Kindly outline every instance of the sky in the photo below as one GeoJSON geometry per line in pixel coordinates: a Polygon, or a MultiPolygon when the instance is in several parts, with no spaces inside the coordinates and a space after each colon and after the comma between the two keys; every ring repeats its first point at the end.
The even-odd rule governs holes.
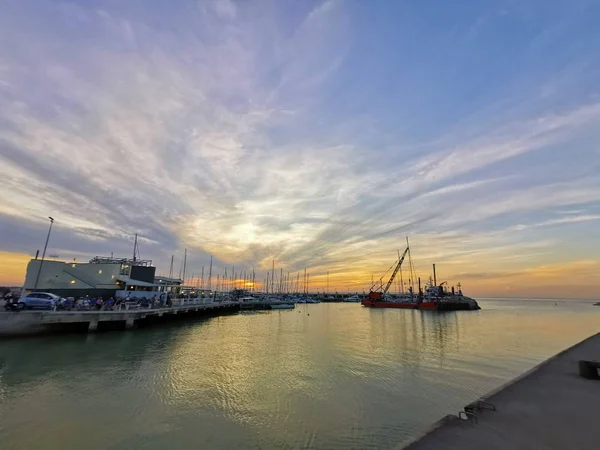
{"type": "Polygon", "coordinates": [[[309,270],[312,290],[324,290],[328,271],[330,290],[360,292],[385,273],[410,238],[412,259],[419,276],[426,279],[437,262],[438,279],[461,284],[466,295],[578,298],[600,298],[600,55],[599,2],[592,0],[405,1],[401,0],[198,0],[2,0],[0,35],[0,284],[22,284],[27,262],[44,244],[51,215],[55,219],[47,254],[54,259],[86,261],[96,255],[131,256],[135,232],[139,234],[140,257],[153,260],[159,273],[168,273],[172,254],[178,272],[187,248],[187,276],[198,276],[213,255],[214,272],[255,270],[260,281],[273,263],[285,273],[309,270]]]}

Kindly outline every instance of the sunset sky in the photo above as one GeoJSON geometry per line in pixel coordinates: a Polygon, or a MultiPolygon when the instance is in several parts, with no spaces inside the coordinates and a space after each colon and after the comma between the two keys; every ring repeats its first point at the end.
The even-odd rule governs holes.
{"type": "Polygon", "coordinates": [[[276,267],[293,273],[308,268],[313,290],[324,289],[327,270],[332,291],[363,291],[393,263],[409,235],[414,263],[420,276],[429,277],[431,262],[438,264],[438,279],[462,284],[465,293],[473,296],[600,297],[600,1],[591,0],[471,1],[338,0],[314,1],[153,0],[3,0],[0,25],[0,284],[22,284],[27,260],[44,246],[50,215],[56,219],[47,254],[66,260],[86,261],[95,255],[131,256],[134,232],[140,235],[140,257],[153,260],[160,273],[167,273],[172,253],[177,271],[188,248],[188,275],[198,275],[213,254],[215,274],[235,264],[236,271],[254,268],[260,281],[274,259],[276,267]]]}

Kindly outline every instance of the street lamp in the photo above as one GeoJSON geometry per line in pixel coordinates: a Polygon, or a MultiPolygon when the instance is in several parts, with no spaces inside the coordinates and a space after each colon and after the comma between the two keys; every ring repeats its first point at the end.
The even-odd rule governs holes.
{"type": "Polygon", "coordinates": [[[52,227],[54,220],[53,218],[49,216],[50,224],[42,256],[38,270],[34,287],[33,291],[37,290],[38,283],[40,275],[46,252],[52,227]]]}

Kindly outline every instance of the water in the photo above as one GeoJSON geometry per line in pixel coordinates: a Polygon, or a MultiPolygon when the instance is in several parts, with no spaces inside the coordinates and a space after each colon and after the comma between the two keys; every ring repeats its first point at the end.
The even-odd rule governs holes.
{"type": "Polygon", "coordinates": [[[577,301],[487,301],[480,301],[482,311],[437,313],[405,310],[370,310],[355,304],[300,305],[293,311],[246,313],[136,331],[7,340],[0,342],[0,440],[2,449],[191,449],[301,449],[387,449],[406,442],[444,415],[457,412],[462,406],[565,348],[600,330],[600,307],[577,301]]]}

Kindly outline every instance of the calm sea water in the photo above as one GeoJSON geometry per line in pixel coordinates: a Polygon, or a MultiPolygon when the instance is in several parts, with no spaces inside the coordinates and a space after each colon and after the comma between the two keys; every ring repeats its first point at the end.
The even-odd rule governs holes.
{"type": "Polygon", "coordinates": [[[481,300],[482,311],[441,313],[397,310],[370,310],[355,304],[300,305],[293,311],[246,313],[136,331],[21,339],[0,341],[0,447],[5,450],[38,449],[279,449],[388,449],[407,441],[444,415],[457,412],[462,406],[565,348],[600,330],[600,308],[583,301],[549,301],[481,300]]]}

